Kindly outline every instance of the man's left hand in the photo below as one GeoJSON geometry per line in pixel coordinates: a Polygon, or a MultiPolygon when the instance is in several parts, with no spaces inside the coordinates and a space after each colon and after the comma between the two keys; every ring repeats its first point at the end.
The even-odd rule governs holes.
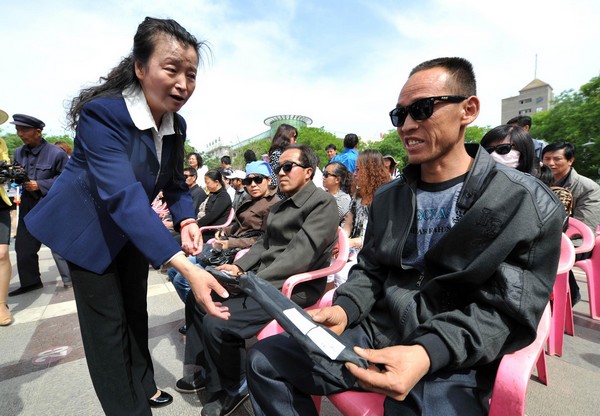
{"type": "Polygon", "coordinates": [[[25,190],[32,192],[37,191],[40,189],[37,182],[38,181],[32,180],[28,181],[23,183],[23,188],[24,186],[25,190]]]}
{"type": "Polygon", "coordinates": [[[191,255],[195,255],[199,254],[202,250],[202,237],[198,226],[196,222],[194,222],[184,227],[181,231],[181,235],[182,247],[186,254],[191,255]]]}
{"type": "Polygon", "coordinates": [[[428,373],[430,366],[430,359],[425,349],[419,345],[410,346],[394,346],[377,350],[355,347],[354,351],[360,356],[366,359],[373,364],[380,364],[384,366],[383,370],[373,365],[366,369],[361,368],[351,363],[345,363],[346,367],[357,379],[360,386],[366,390],[384,394],[395,400],[404,400],[412,388],[428,373]]]}

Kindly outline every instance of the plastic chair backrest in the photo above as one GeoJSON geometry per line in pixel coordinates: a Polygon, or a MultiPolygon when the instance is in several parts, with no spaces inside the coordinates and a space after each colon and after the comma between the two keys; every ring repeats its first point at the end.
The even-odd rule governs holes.
{"type": "Polygon", "coordinates": [[[586,276],[587,281],[590,311],[590,316],[596,320],[600,320],[600,234],[595,237],[595,244],[590,258],[576,261],[575,266],[583,270],[586,276]]]}
{"type": "Polygon", "coordinates": [[[552,293],[553,301],[550,335],[548,345],[548,354],[561,356],[565,329],[572,336],[574,331],[573,322],[573,315],[568,280],[569,272],[573,267],[575,260],[575,250],[571,241],[564,232],[562,234],[561,249],[558,267],[552,293]]]}
{"type": "Polygon", "coordinates": [[[534,365],[538,363],[538,376],[543,383],[547,385],[547,376],[545,370],[545,356],[544,348],[550,329],[550,305],[547,304],[538,326],[536,339],[529,345],[502,358],[497,373],[490,402],[489,416],[524,415],[527,389],[530,378],[534,365]],[[540,369],[540,361],[543,361],[543,367],[540,369]]]}
{"type": "Polygon", "coordinates": [[[590,251],[594,248],[595,242],[595,237],[594,233],[586,224],[579,220],[570,216],[568,219],[568,228],[565,233],[569,238],[573,238],[575,236],[581,236],[582,242],[579,246],[575,247],[575,253],[577,254],[586,253],[590,251]]]}
{"type": "Polygon", "coordinates": [[[349,251],[348,240],[345,232],[338,226],[338,239],[333,252],[337,251],[337,256],[329,266],[318,270],[297,274],[290,277],[285,281],[281,291],[290,299],[296,285],[303,282],[323,277],[339,272],[344,267],[348,260],[349,251]]]}
{"type": "Polygon", "coordinates": [[[202,234],[204,231],[210,230],[214,230],[223,228],[229,226],[233,220],[235,216],[235,211],[232,207],[229,214],[229,215],[225,223],[217,225],[205,226],[199,228],[199,229],[202,234]]]}

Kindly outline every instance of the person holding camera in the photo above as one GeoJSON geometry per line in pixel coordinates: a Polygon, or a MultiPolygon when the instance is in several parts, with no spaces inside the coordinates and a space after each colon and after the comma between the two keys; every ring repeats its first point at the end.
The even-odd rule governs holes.
{"type": "Polygon", "coordinates": [[[45,123],[37,118],[23,114],[14,114],[11,124],[15,124],[17,134],[24,144],[15,150],[14,157],[14,162],[22,167],[28,176],[23,184],[17,229],[15,248],[17,259],[17,266],[21,287],[9,292],[8,296],[14,296],[29,292],[43,287],[40,274],[38,253],[41,247],[41,242],[32,235],[26,227],[23,219],[48,192],[50,188],[63,170],[68,160],[67,154],[60,148],[49,143],[43,138],[42,133],[45,123]]]}

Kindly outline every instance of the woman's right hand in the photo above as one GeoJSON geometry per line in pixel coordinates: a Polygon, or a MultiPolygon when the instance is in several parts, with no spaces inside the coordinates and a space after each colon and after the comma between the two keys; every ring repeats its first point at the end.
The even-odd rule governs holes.
{"type": "Polygon", "coordinates": [[[182,274],[185,279],[189,282],[191,289],[197,302],[207,314],[226,320],[230,317],[229,309],[220,302],[214,300],[212,296],[213,291],[222,298],[228,298],[229,294],[211,274],[193,264],[183,255],[177,255],[168,265],[173,267],[182,274]]]}

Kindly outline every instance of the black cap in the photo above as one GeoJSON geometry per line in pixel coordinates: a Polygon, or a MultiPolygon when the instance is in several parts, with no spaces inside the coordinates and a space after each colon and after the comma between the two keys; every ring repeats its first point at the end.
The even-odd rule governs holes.
{"type": "Polygon", "coordinates": [[[44,122],[34,117],[22,114],[14,114],[13,119],[10,123],[15,125],[29,127],[38,129],[42,130],[45,126],[44,122]]]}

